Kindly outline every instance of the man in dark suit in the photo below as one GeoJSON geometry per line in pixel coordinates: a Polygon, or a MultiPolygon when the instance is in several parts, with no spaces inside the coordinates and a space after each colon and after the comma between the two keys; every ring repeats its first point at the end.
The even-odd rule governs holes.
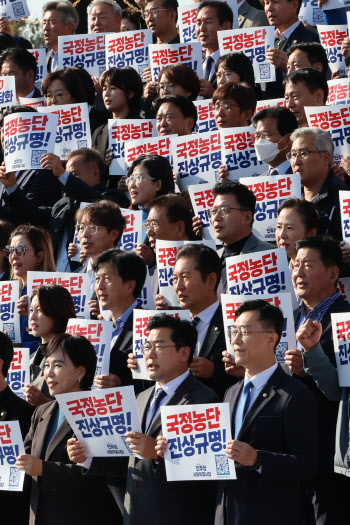
{"type": "Polygon", "coordinates": [[[148,339],[143,349],[147,368],[150,378],[156,381],[156,385],[140,394],[137,400],[142,429],[142,433],[132,431],[127,433],[127,441],[134,452],[142,458],[131,457],[129,463],[125,503],[124,525],[138,525],[145,521],[145,508],[149,513],[149,520],[156,525],[163,523],[170,525],[212,525],[214,516],[215,486],[210,482],[167,482],[164,461],[155,451],[156,438],[161,432],[160,406],[212,403],[218,401],[216,394],[194,378],[188,369],[196,346],[197,334],[195,328],[190,323],[168,315],[162,314],[150,319],[147,327],[149,331],[148,339]]]}
{"type": "Polygon", "coordinates": [[[75,225],[75,213],[79,209],[81,202],[93,202],[100,199],[106,199],[114,201],[123,207],[128,207],[129,202],[124,193],[116,189],[108,189],[102,182],[104,170],[104,163],[100,153],[91,149],[84,148],[72,151],[69,155],[65,171],[59,158],[50,154],[52,172],[59,181],[67,196],[63,197],[51,206],[46,202],[38,207],[28,199],[24,192],[16,184],[16,179],[11,174],[1,175],[0,181],[5,185],[7,195],[5,197],[7,204],[16,215],[18,222],[23,223],[30,222],[35,225],[45,226],[50,234],[53,246],[55,260],[58,271],[72,271],[77,267],[77,263],[70,262],[67,255],[68,244],[73,241],[75,225]]]}
{"type": "MultiPolygon", "coordinates": [[[[216,252],[207,246],[188,244],[179,249],[176,256],[176,262],[173,273],[173,285],[181,307],[190,311],[193,324],[197,327],[198,337],[195,353],[190,368],[191,372],[203,383],[211,388],[222,398],[227,388],[235,381],[225,373],[222,357],[222,353],[226,346],[222,314],[222,310],[217,297],[217,290],[221,274],[221,261],[216,252]]],[[[162,296],[157,295],[156,307],[164,310],[168,306],[162,296]]]]}
{"type": "Polygon", "coordinates": [[[101,306],[110,310],[113,327],[110,360],[110,373],[106,375],[99,375],[95,377],[95,385],[99,388],[109,388],[128,385],[132,382],[130,370],[127,366],[127,356],[133,349],[133,309],[139,308],[137,300],[143,288],[146,276],[146,266],[143,260],[134,253],[116,249],[110,249],[97,256],[93,264],[93,270],[96,276],[95,287],[96,296],[101,306]]]}
{"type": "Polygon", "coordinates": [[[35,85],[35,81],[37,70],[36,59],[28,50],[16,47],[18,48],[9,48],[2,53],[0,57],[0,74],[3,76],[8,76],[10,75],[15,77],[16,94],[17,100],[19,97],[30,98],[37,98],[42,96],[40,90],[35,85]]]}
{"type": "Polygon", "coordinates": [[[245,368],[245,378],[243,382],[232,387],[225,396],[225,401],[229,403],[232,416],[232,439],[226,443],[226,457],[236,462],[237,481],[220,482],[215,525],[231,524],[240,525],[249,525],[261,522],[271,525],[310,524],[304,486],[313,479],[317,470],[317,445],[315,438],[317,434],[316,405],[309,390],[282,370],[275,360],[275,351],[284,327],[283,314],[279,309],[263,300],[252,300],[242,304],[236,311],[236,322],[231,331],[231,341],[236,364],[245,368]]]}
{"type": "Polygon", "coordinates": [[[204,78],[200,80],[201,87],[200,94],[204,98],[211,98],[217,86],[217,81],[215,71],[215,63],[220,55],[217,32],[219,31],[232,29],[233,25],[233,14],[231,9],[226,3],[216,0],[204,0],[198,5],[196,25],[195,29],[197,40],[201,43],[202,47],[206,52],[206,56],[203,65],[204,78]]]}
{"type": "MultiPolygon", "coordinates": [[[[0,426],[2,421],[18,421],[21,429],[23,441],[29,430],[31,418],[35,408],[15,394],[6,383],[6,378],[13,356],[13,346],[8,336],[0,331],[0,426]]],[[[23,492],[4,491],[0,491],[0,503],[2,510],[2,518],[5,524],[15,520],[16,525],[24,525],[28,524],[29,512],[29,487],[25,483],[23,492]]]]}
{"type": "MultiPolygon", "coordinates": [[[[324,352],[335,367],[336,365],[334,351],[331,320],[331,313],[350,312],[350,304],[344,300],[337,288],[337,282],[342,264],[342,255],[339,243],[328,237],[311,237],[296,242],[295,246],[297,255],[295,261],[292,277],[297,296],[302,300],[299,307],[295,312],[295,326],[296,332],[309,319],[320,322],[322,326],[321,344],[324,352]]],[[[320,464],[320,472],[314,484],[314,504],[316,521],[318,525],[338,523],[342,522],[338,513],[338,506],[334,504],[334,498],[346,499],[346,495],[342,494],[343,486],[341,476],[333,472],[334,460],[336,424],[338,408],[338,402],[328,400],[324,394],[318,389],[314,380],[303,371],[302,347],[299,343],[297,348],[286,352],[285,361],[291,372],[315,394],[320,416],[320,456],[322,460],[320,464]]]]}
{"type": "Polygon", "coordinates": [[[300,42],[319,42],[318,34],[305,28],[302,22],[299,21],[298,16],[301,5],[301,0],[280,0],[278,3],[273,0],[266,0],[264,3],[266,15],[270,25],[276,27],[275,36],[275,47],[267,50],[267,57],[270,63],[276,67],[276,81],[267,83],[266,87],[265,98],[268,99],[283,97],[284,93],[284,88],[282,82],[283,78],[286,74],[288,57],[286,52],[291,45],[300,42]]]}
{"type": "Polygon", "coordinates": [[[266,163],[270,167],[261,175],[281,175],[293,173],[290,162],[286,157],[291,148],[290,136],[293,131],[298,128],[298,121],[292,112],[283,107],[277,107],[273,108],[265,108],[256,113],[252,119],[252,123],[255,127],[255,149],[258,160],[266,163]]]}

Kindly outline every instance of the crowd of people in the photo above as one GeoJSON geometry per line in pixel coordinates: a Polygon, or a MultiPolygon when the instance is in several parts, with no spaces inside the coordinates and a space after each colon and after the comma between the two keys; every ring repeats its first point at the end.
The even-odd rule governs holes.
{"type": "MultiPolygon", "coordinates": [[[[302,0],[243,0],[238,3],[238,24],[225,1],[205,0],[198,4],[194,34],[202,46],[203,78],[185,64],[166,65],[155,83],[147,67],[142,76],[132,67],[109,68],[97,79],[79,66],[58,70],[59,36],[75,35],[79,22],[78,12],[70,1],[50,1],[44,5],[42,28],[46,49],[48,74],[39,87],[35,83],[37,65],[28,40],[14,35],[7,19],[0,19],[0,76],[14,76],[17,97],[33,99],[43,96],[47,106],[81,103],[88,104],[93,146],[73,150],[63,159],[51,152],[41,156],[41,169],[8,172],[3,161],[0,167],[0,281],[18,280],[21,345],[13,345],[7,334],[0,332],[0,422],[19,420],[25,451],[16,458],[15,466],[26,473],[23,492],[0,491],[3,519],[16,525],[72,525],[77,523],[229,525],[345,525],[349,518],[346,495],[350,487],[349,388],[339,386],[330,314],[350,312],[350,305],[338,288],[338,278],[350,276],[350,248],[343,240],[339,191],[350,190],[350,156],[344,155],[339,165],[335,162],[333,141],[329,132],[308,125],[305,107],[326,105],[329,79],[342,77],[343,71],[331,74],[326,52],[315,28],[298,20],[302,0]],[[255,126],[252,138],[258,160],[265,164],[264,176],[300,175],[302,199],[294,196],[279,203],[275,227],[275,242],[264,241],[252,232],[257,199],[252,190],[231,177],[225,163],[219,168],[209,215],[218,250],[194,242],[202,239],[203,221],[194,213],[188,191],[179,191],[173,167],[166,157],[152,154],[141,155],[131,163],[126,176],[109,174],[113,155],[108,133],[108,119],[156,118],[157,136],[194,134],[198,117],[194,100],[212,99],[216,129],[255,126]],[[224,454],[235,463],[237,480],[167,481],[164,458],[168,444],[162,432],[160,406],[220,403],[229,403],[232,435],[228,436],[224,454]],[[126,441],[134,456],[126,457],[90,457],[65,418],[55,395],[89,390],[93,387],[101,389],[134,385],[142,431],[126,431],[126,441]],[[236,309],[234,325],[229,330],[230,349],[226,344],[221,294],[228,293],[226,258],[276,249],[285,249],[298,306],[294,313],[296,347],[286,350],[283,362],[277,363],[275,353],[285,327],[282,310],[254,295],[236,309]],[[108,309],[113,323],[109,374],[96,374],[97,353],[87,338],[66,333],[68,321],[77,317],[73,300],[67,289],[53,284],[40,285],[28,298],[28,272],[74,272],[88,274],[91,282],[90,319],[102,319],[101,310],[108,309]],[[267,51],[267,59],[276,71],[276,82],[256,83],[251,59],[242,53],[220,54],[218,32],[234,28],[275,27],[275,45],[267,51]],[[180,308],[189,311],[191,322],[160,312],[173,308],[161,293],[157,278],[156,245],[157,241],[187,241],[177,250],[172,283],[180,308]],[[133,312],[142,308],[138,300],[149,273],[157,313],[148,322],[149,335],[142,349],[149,380],[134,379],[132,371],[139,367],[133,351],[133,312]],[[30,381],[23,389],[24,401],[5,382],[16,346],[30,348],[30,381]],[[143,238],[134,253],[117,248],[127,223],[120,209],[142,210],[143,238]],[[258,101],[269,100],[264,110],[256,111],[258,101]],[[74,234],[80,242],[80,262],[75,261],[78,250],[74,234]],[[272,101],[284,97],[284,106],[272,101]]],[[[86,8],[90,33],[116,33],[150,28],[154,44],[179,44],[178,0],[135,0],[136,5],[110,0],[93,0],[86,8]]],[[[4,151],[4,118],[10,114],[37,111],[19,103],[4,110],[0,118],[2,147],[4,151]]],[[[347,24],[343,9],[324,10],[326,25],[347,24]]],[[[341,49],[348,70],[350,66],[350,38],[344,38],[341,49]]],[[[328,0],[318,0],[321,9],[328,0]]]]}

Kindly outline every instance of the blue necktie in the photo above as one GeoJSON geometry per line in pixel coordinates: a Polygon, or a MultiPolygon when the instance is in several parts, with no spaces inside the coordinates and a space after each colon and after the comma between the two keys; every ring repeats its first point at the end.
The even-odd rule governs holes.
{"type": "Polygon", "coordinates": [[[112,339],[120,334],[122,327],[124,323],[119,319],[118,318],[115,322],[116,329],[115,327],[112,332],[112,339]]]}
{"type": "Polygon", "coordinates": [[[250,397],[251,391],[253,387],[253,384],[249,379],[246,384],[244,386],[242,395],[243,397],[244,403],[242,417],[242,424],[244,420],[244,418],[249,408],[250,402],[250,397]]]}
{"type": "Polygon", "coordinates": [[[161,388],[159,388],[155,393],[151,403],[150,408],[151,416],[149,420],[149,424],[146,430],[146,432],[147,432],[151,425],[157,413],[160,406],[160,404],[163,398],[167,395],[165,391],[161,388]]]}
{"type": "Polygon", "coordinates": [[[204,79],[209,81],[212,64],[214,61],[214,60],[209,54],[206,59],[204,70],[203,75],[204,73],[204,79]]]}

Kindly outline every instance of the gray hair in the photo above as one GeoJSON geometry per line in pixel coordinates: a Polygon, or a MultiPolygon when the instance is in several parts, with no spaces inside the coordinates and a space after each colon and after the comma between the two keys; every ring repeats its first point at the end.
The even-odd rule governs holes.
{"type": "Polygon", "coordinates": [[[290,139],[292,143],[297,139],[308,135],[314,137],[314,143],[318,151],[324,151],[329,153],[331,157],[329,166],[332,167],[334,160],[334,144],[331,136],[328,132],[323,130],[319,128],[311,127],[302,127],[295,130],[291,135],[290,139]]]}
{"type": "Polygon", "coordinates": [[[122,17],[122,10],[120,6],[113,0],[93,0],[89,5],[87,11],[89,17],[93,7],[103,4],[107,4],[111,6],[113,8],[115,16],[118,17],[122,17]]]}
{"type": "Polygon", "coordinates": [[[51,1],[45,4],[43,8],[44,15],[48,11],[54,11],[52,10],[58,11],[60,15],[60,19],[63,24],[73,23],[74,27],[74,32],[78,26],[79,20],[79,16],[76,10],[73,6],[71,2],[64,0],[58,1],[51,1]]]}

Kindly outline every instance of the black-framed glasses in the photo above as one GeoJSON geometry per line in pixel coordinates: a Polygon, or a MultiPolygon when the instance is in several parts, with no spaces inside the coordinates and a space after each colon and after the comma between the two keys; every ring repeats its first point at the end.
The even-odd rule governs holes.
{"type": "Polygon", "coordinates": [[[302,150],[288,152],[285,157],[289,160],[295,161],[298,156],[303,160],[307,159],[311,153],[317,153],[321,154],[327,152],[326,150],[314,150],[300,149],[302,150]]]}
{"type": "Polygon", "coordinates": [[[19,257],[23,257],[27,251],[34,251],[34,252],[38,251],[32,248],[27,248],[24,244],[20,244],[15,247],[12,247],[8,245],[4,247],[4,253],[5,257],[9,258],[14,253],[19,257]]]}
{"type": "Polygon", "coordinates": [[[169,11],[169,9],[162,8],[164,9],[158,8],[153,8],[148,11],[144,11],[141,16],[144,20],[147,20],[152,14],[152,17],[156,17],[158,12],[161,11],[169,11]]]}
{"type": "Polygon", "coordinates": [[[170,83],[166,84],[159,84],[159,91],[168,91],[170,93],[174,92],[175,88],[176,88],[176,84],[174,83],[170,83]]]}
{"type": "Polygon", "coordinates": [[[261,331],[249,331],[244,327],[232,327],[227,330],[228,337],[231,339],[235,338],[239,333],[241,337],[246,337],[251,334],[262,333],[275,333],[272,331],[267,330],[261,331]]]}
{"type": "Polygon", "coordinates": [[[222,217],[226,217],[228,215],[229,211],[229,210],[233,210],[244,211],[240,208],[237,208],[228,206],[214,206],[208,210],[208,213],[211,218],[217,214],[222,217]]]}
{"type": "Polygon", "coordinates": [[[221,103],[217,102],[214,106],[214,110],[215,112],[219,112],[222,108],[223,111],[231,111],[232,107],[240,107],[239,105],[234,103],[228,102],[221,103]]]}
{"type": "Polygon", "coordinates": [[[174,347],[178,347],[174,344],[168,345],[163,345],[159,343],[151,344],[153,343],[146,342],[145,344],[141,344],[140,347],[141,354],[148,355],[153,351],[158,355],[162,353],[162,352],[165,348],[174,347]]]}

